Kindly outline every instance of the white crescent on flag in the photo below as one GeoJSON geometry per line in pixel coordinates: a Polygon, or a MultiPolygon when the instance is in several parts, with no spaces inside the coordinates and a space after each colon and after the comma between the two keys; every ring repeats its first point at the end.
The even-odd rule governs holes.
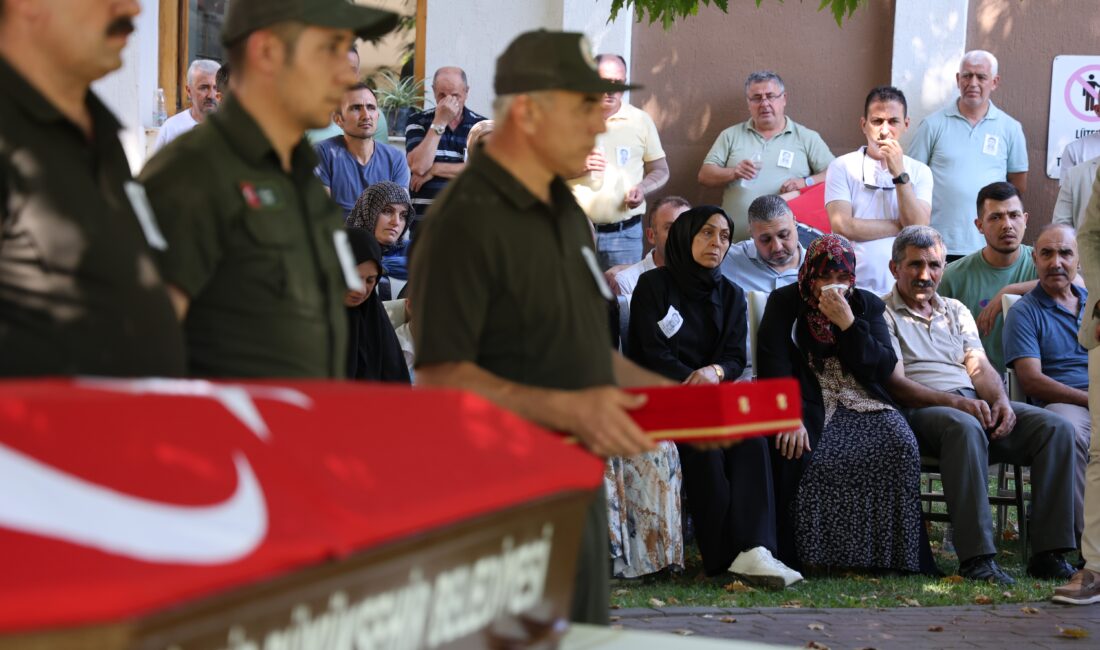
{"type": "Polygon", "coordinates": [[[31,457],[0,444],[0,473],[9,489],[0,490],[0,527],[53,538],[148,562],[199,565],[226,564],[247,556],[262,542],[267,533],[268,519],[264,495],[251,466],[242,453],[233,454],[238,484],[229,498],[217,504],[198,506],[180,506],[132,496],[69,474],[31,457]]]}

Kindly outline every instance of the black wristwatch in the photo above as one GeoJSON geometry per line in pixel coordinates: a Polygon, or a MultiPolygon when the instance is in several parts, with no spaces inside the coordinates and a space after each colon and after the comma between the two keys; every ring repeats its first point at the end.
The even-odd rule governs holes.
{"type": "Polygon", "coordinates": [[[892,181],[894,185],[901,185],[906,184],[910,182],[910,177],[908,173],[904,172],[898,176],[893,178],[892,181]]]}

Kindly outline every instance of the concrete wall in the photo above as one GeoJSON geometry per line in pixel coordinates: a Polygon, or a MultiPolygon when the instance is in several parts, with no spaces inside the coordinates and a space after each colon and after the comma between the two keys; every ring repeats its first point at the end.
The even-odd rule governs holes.
{"type": "Polygon", "coordinates": [[[152,115],[158,76],[158,2],[143,2],[142,12],[135,22],[135,33],[131,35],[123,52],[123,64],[120,69],[93,83],[93,90],[116,115],[125,128],[120,136],[132,168],[135,172],[144,164],[146,143],[145,128],[152,126],[152,115]]]}
{"type": "Polygon", "coordinates": [[[701,8],[699,15],[675,24],[667,32],[659,25],[635,24],[633,31],[633,77],[647,88],[635,92],[634,104],[645,109],[657,123],[670,166],[671,178],[665,192],[680,194],[694,202],[720,203],[721,191],[702,188],[695,180],[700,165],[721,129],[749,118],[742,84],[750,71],[769,68],[783,76],[788,92],[787,114],[796,121],[818,131],[836,155],[849,152],[864,142],[858,126],[865,96],[873,86],[891,82],[894,15],[894,1],[876,1],[862,7],[839,28],[829,12],[817,12],[818,2],[766,2],[757,8],[753,2],[730,2],[728,15],[714,8],[701,8]]]}
{"type": "Polygon", "coordinates": [[[1100,48],[1100,7],[1096,0],[1050,0],[1023,2],[1016,0],[970,0],[967,49],[987,49],[999,57],[1001,86],[992,96],[996,104],[1021,122],[1028,142],[1029,161],[1028,190],[1023,202],[1031,217],[1027,242],[1032,242],[1040,226],[1050,221],[1058,190],[1057,181],[1047,178],[1045,171],[1052,61],[1055,56],[1063,54],[1096,54],[1100,48]]]}
{"type": "Polygon", "coordinates": [[[426,15],[425,73],[429,80],[434,71],[442,66],[457,65],[467,72],[470,88],[467,105],[473,110],[489,116],[493,97],[492,82],[496,59],[514,37],[522,32],[537,28],[561,29],[563,15],[562,0],[530,0],[503,2],[499,0],[428,0],[426,15]]]}

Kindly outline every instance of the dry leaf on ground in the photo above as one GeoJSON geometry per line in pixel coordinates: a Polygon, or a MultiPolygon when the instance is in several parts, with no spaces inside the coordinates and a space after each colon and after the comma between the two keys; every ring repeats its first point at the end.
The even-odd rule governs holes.
{"type": "Polygon", "coordinates": [[[738,580],[725,585],[724,588],[727,592],[754,592],[755,589],[745,584],[742,581],[738,580]]]}
{"type": "Polygon", "coordinates": [[[1039,614],[1040,610],[1036,608],[1032,607],[1022,607],[1021,612],[1032,615],[1039,614]]]}
{"type": "Polygon", "coordinates": [[[824,630],[826,624],[818,622],[814,622],[807,625],[808,629],[817,631],[824,630]]]}
{"type": "Polygon", "coordinates": [[[695,632],[691,630],[687,629],[677,629],[673,631],[676,635],[685,636],[691,636],[695,634],[695,632]]]}
{"type": "Polygon", "coordinates": [[[802,601],[798,600],[791,600],[783,603],[781,605],[782,608],[800,608],[803,606],[802,601]]]}
{"type": "Polygon", "coordinates": [[[1085,638],[1089,637],[1089,632],[1085,629],[1074,627],[1064,627],[1058,626],[1059,636],[1067,638],[1085,638]]]}
{"type": "Polygon", "coordinates": [[[944,577],[941,581],[946,583],[953,584],[958,584],[963,582],[963,577],[959,575],[953,575],[944,577]]]}
{"type": "Polygon", "coordinates": [[[936,625],[938,626],[932,626],[928,628],[928,631],[933,632],[943,632],[944,630],[943,626],[936,625]]]}
{"type": "Polygon", "coordinates": [[[737,621],[738,620],[734,617],[730,616],[724,616],[726,617],[722,617],[718,620],[723,623],[736,623],[737,621]]]}
{"type": "Polygon", "coordinates": [[[920,603],[916,599],[903,597],[898,596],[899,599],[905,607],[921,607],[920,603]]]}
{"type": "Polygon", "coordinates": [[[1010,591],[1005,591],[1003,592],[1002,593],[1002,597],[1007,598],[1012,598],[1014,594],[1010,591]]]}
{"type": "Polygon", "coordinates": [[[620,589],[616,589],[613,593],[613,595],[618,596],[628,595],[630,593],[630,589],[621,588],[620,589]]]}
{"type": "Polygon", "coordinates": [[[810,641],[803,647],[808,648],[815,650],[830,650],[829,646],[820,643],[815,641],[810,641]]]}
{"type": "Polygon", "coordinates": [[[976,604],[984,605],[993,604],[993,599],[986,595],[978,595],[973,599],[976,604]]]}
{"type": "Polygon", "coordinates": [[[649,598],[649,604],[653,607],[658,607],[658,608],[667,606],[665,602],[659,599],[655,598],[649,598]]]}
{"type": "Polygon", "coordinates": [[[676,605],[680,604],[680,602],[677,598],[673,596],[670,596],[666,599],[669,604],[676,605]]]}

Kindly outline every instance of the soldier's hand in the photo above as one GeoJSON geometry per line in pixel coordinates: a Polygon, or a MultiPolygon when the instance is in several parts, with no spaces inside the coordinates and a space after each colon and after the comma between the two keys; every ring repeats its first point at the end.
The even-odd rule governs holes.
{"type": "Polygon", "coordinates": [[[639,408],[645,404],[647,396],[627,393],[615,387],[603,386],[580,390],[562,392],[558,406],[562,411],[566,432],[575,435],[595,454],[605,457],[614,456],[631,456],[653,450],[656,446],[643,432],[627,412],[639,408]]]}

